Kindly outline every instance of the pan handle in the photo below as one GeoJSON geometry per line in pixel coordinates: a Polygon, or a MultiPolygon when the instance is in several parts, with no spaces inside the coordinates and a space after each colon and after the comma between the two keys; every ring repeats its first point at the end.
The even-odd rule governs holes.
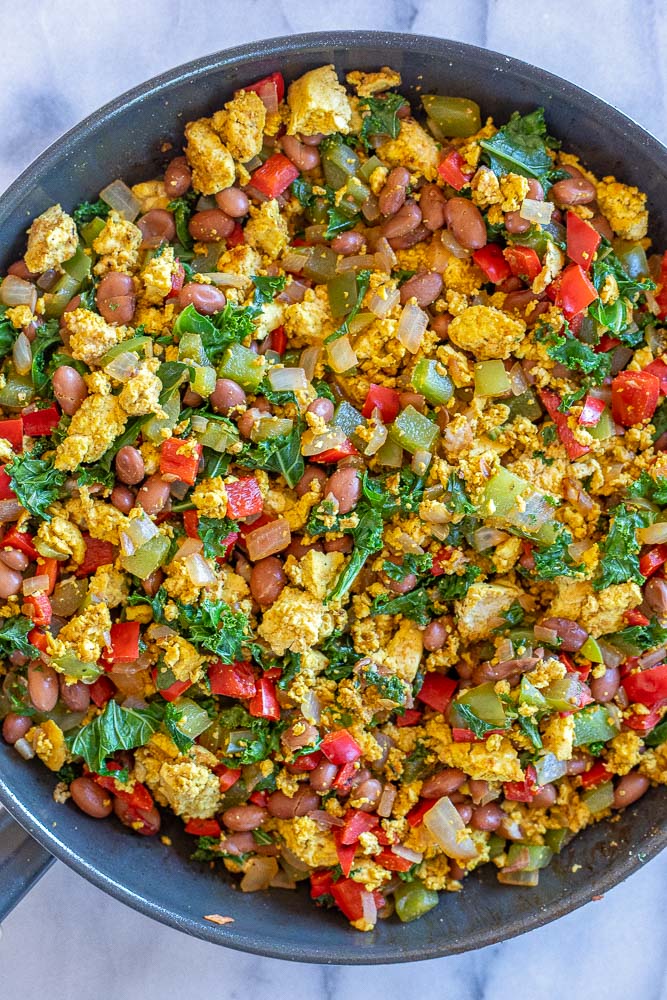
{"type": "Polygon", "coordinates": [[[23,830],[6,811],[0,808],[0,923],[21,899],[46,871],[55,859],[23,830]]]}

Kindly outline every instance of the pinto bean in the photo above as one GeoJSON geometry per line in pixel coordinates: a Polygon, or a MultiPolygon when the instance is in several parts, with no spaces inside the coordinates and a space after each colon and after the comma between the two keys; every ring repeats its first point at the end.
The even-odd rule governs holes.
{"type": "Polygon", "coordinates": [[[135,497],[131,490],[124,486],[117,484],[113,489],[111,493],[110,498],[112,505],[122,513],[127,515],[134,506],[135,501],[135,497]]]}
{"type": "Polygon", "coordinates": [[[145,475],[145,465],[143,457],[140,451],[136,448],[130,445],[124,445],[118,452],[115,458],[115,468],[118,479],[125,485],[136,485],[142,481],[145,475]]]}
{"type": "Polygon", "coordinates": [[[232,409],[244,406],[246,402],[246,393],[240,385],[232,380],[224,378],[219,378],[216,382],[215,388],[209,399],[213,410],[217,413],[228,415],[232,409]]]}
{"type": "Polygon", "coordinates": [[[472,680],[475,685],[507,678],[529,672],[540,662],[540,657],[531,656],[508,660],[499,663],[483,662],[475,667],[472,674],[472,680]]]}
{"type": "Polygon", "coordinates": [[[280,819],[289,819],[305,815],[319,807],[320,799],[316,792],[306,785],[301,785],[291,798],[279,790],[271,794],[268,799],[267,806],[269,814],[280,819]]]}
{"type": "Polygon", "coordinates": [[[151,597],[155,596],[163,581],[164,575],[161,569],[156,569],[147,577],[141,581],[142,588],[147,595],[151,597]]]}
{"type": "Polygon", "coordinates": [[[171,198],[176,198],[185,194],[191,186],[191,171],[186,158],[182,155],[171,160],[165,171],[164,182],[167,194],[171,198]]]}
{"type": "Polygon", "coordinates": [[[304,496],[310,489],[310,485],[313,480],[317,480],[323,489],[327,479],[326,473],[320,468],[314,465],[310,465],[306,467],[304,474],[296,485],[295,490],[298,497],[304,496]]]}
{"type": "Polygon", "coordinates": [[[162,512],[165,508],[170,498],[170,484],[162,479],[159,474],[148,477],[140,488],[137,493],[136,502],[148,515],[153,516],[162,512]]]}
{"type": "Polygon", "coordinates": [[[403,392],[399,393],[399,400],[401,408],[403,409],[410,406],[422,413],[425,413],[427,408],[425,397],[421,393],[409,392],[403,392]]]}
{"type": "Polygon", "coordinates": [[[447,200],[440,187],[435,184],[427,184],[422,187],[419,205],[422,212],[423,223],[431,232],[435,232],[443,227],[445,222],[445,211],[447,200]]]}
{"type": "Polygon", "coordinates": [[[354,231],[339,233],[331,242],[331,247],[336,253],[347,256],[359,253],[364,243],[364,238],[361,233],[354,231]]]}
{"type": "Polygon", "coordinates": [[[378,197],[378,204],[381,214],[387,216],[396,214],[405,202],[407,188],[410,182],[410,173],[405,167],[399,166],[393,168],[388,174],[387,179],[378,197]]]}
{"type": "Polygon", "coordinates": [[[331,494],[337,502],[339,514],[349,514],[354,508],[362,495],[361,478],[358,470],[350,467],[338,468],[329,478],[324,488],[325,497],[331,494]]]}
{"type": "Polygon", "coordinates": [[[354,796],[355,800],[364,800],[355,807],[362,811],[367,812],[373,812],[376,808],[382,794],[383,786],[379,780],[371,777],[362,782],[354,791],[354,796]]]}
{"type": "Polygon", "coordinates": [[[572,620],[560,617],[550,617],[541,620],[539,624],[542,627],[554,631],[561,641],[559,648],[565,652],[577,652],[588,639],[588,632],[581,626],[572,620]]]}
{"type": "Polygon", "coordinates": [[[647,581],[644,588],[644,597],[646,602],[651,610],[661,617],[667,614],[667,581],[654,576],[647,581]]]}
{"type": "Polygon", "coordinates": [[[557,182],[551,187],[550,195],[555,204],[562,207],[574,205],[588,204],[596,198],[596,191],[594,185],[583,176],[575,176],[557,182]]]}
{"type": "Polygon", "coordinates": [[[226,853],[236,855],[240,855],[246,853],[250,853],[256,850],[257,844],[251,831],[246,831],[232,834],[222,839],[221,844],[222,850],[226,853]]]}
{"type": "Polygon", "coordinates": [[[58,675],[52,667],[45,665],[38,659],[30,663],[27,673],[28,691],[32,703],[39,712],[51,712],[58,701],[59,689],[58,675]]]}
{"type": "Polygon", "coordinates": [[[137,220],[136,224],[142,234],[142,248],[157,248],[163,243],[169,243],[174,240],[176,233],[174,218],[173,214],[165,209],[151,209],[147,213],[137,220]]]}
{"type": "Polygon", "coordinates": [[[129,322],[133,317],[136,303],[133,282],[131,276],[118,272],[110,272],[102,277],[96,291],[96,302],[98,309],[105,320],[112,325],[123,325],[129,322]]]}
{"type": "Polygon", "coordinates": [[[88,394],[88,388],[83,378],[75,368],[67,365],[61,365],[53,373],[53,384],[54,394],[63,412],[68,416],[74,415],[88,394]]]}
{"type": "Polygon", "coordinates": [[[440,339],[444,339],[447,335],[449,324],[451,323],[452,317],[449,313],[440,313],[432,318],[430,321],[430,326],[440,339]]]}
{"type": "Polygon", "coordinates": [[[23,552],[17,549],[9,548],[0,552],[0,561],[13,570],[21,572],[26,570],[30,561],[29,557],[23,552]]]}
{"type": "MultiPolygon", "coordinates": [[[[388,589],[397,594],[404,594],[413,590],[417,582],[417,576],[413,573],[408,573],[400,580],[394,580],[387,574],[382,572],[381,576],[388,589]]],[[[393,563],[398,566],[402,564],[403,558],[397,555],[389,557],[388,561],[393,563]]]]}
{"type": "Polygon", "coordinates": [[[460,197],[453,197],[446,204],[445,214],[447,225],[459,244],[466,249],[475,250],[485,246],[487,242],[487,234],[485,222],[478,208],[468,199],[460,197]]]}
{"type": "Polygon", "coordinates": [[[421,210],[418,205],[414,200],[410,199],[390,218],[381,225],[381,232],[384,237],[389,240],[405,236],[417,228],[420,224],[422,220],[422,215],[421,210]]]}
{"type": "Polygon", "coordinates": [[[434,271],[426,271],[414,275],[403,284],[400,289],[400,300],[403,305],[413,297],[420,307],[425,307],[433,303],[439,296],[443,286],[443,280],[442,275],[434,271]]]}
{"type": "Polygon", "coordinates": [[[491,832],[497,830],[506,815],[502,809],[494,802],[490,802],[476,807],[472,812],[470,824],[473,829],[482,831],[491,832]]]}
{"type": "Polygon", "coordinates": [[[310,785],[315,791],[323,793],[329,791],[332,786],[338,772],[338,767],[327,760],[323,760],[310,772],[309,779],[310,785]]]}
{"type": "Polygon", "coordinates": [[[89,686],[80,681],[67,685],[64,675],[59,675],[60,697],[63,702],[71,711],[79,712],[88,710],[90,702],[90,690],[89,686]]]}
{"type": "Polygon", "coordinates": [[[558,795],[556,787],[553,784],[549,783],[540,787],[534,795],[530,805],[534,808],[549,808],[556,803],[558,795]]]}
{"type": "Polygon", "coordinates": [[[422,798],[438,798],[456,791],[463,785],[467,777],[464,771],[458,768],[445,768],[424,781],[421,791],[422,798]]]}
{"type": "Polygon", "coordinates": [[[33,280],[38,276],[30,271],[24,261],[25,260],[21,259],[11,264],[7,269],[7,273],[19,277],[24,280],[33,280]]]}
{"type": "Polygon", "coordinates": [[[473,812],[473,808],[471,804],[466,802],[461,803],[457,803],[455,807],[465,825],[470,823],[473,812]]]}
{"type": "Polygon", "coordinates": [[[319,152],[316,146],[310,146],[301,142],[296,136],[286,134],[280,139],[284,155],[296,166],[299,171],[304,172],[310,171],[316,169],[320,163],[320,157],[319,152]]]}
{"type": "Polygon", "coordinates": [[[123,824],[139,834],[145,836],[151,836],[158,833],[161,825],[161,817],[157,807],[153,806],[149,809],[140,809],[133,806],[121,798],[115,798],[113,804],[114,813],[123,824]]]}
{"type": "Polygon", "coordinates": [[[427,626],[422,635],[424,648],[428,651],[437,651],[443,647],[447,637],[447,629],[444,623],[440,620],[436,619],[427,626]]]}
{"type": "Polygon", "coordinates": [[[290,750],[294,751],[314,744],[318,737],[319,733],[316,727],[301,718],[288,727],[281,736],[281,743],[290,750]]]}
{"type": "Polygon", "coordinates": [[[196,240],[204,242],[217,242],[230,236],[234,229],[235,223],[233,219],[220,209],[208,209],[195,213],[190,219],[188,227],[191,236],[196,240]]]}
{"type": "Polygon", "coordinates": [[[183,309],[192,304],[198,312],[204,315],[213,315],[225,308],[226,298],[223,292],[214,286],[195,282],[189,282],[183,286],[178,295],[178,308],[183,309]]]}
{"type": "Polygon", "coordinates": [[[594,229],[602,236],[610,241],[614,239],[615,235],[610,224],[606,218],[600,214],[596,214],[589,220],[594,229]]]}
{"type": "Polygon", "coordinates": [[[234,831],[242,832],[256,829],[262,825],[268,814],[267,809],[250,803],[248,804],[230,807],[222,813],[222,820],[225,826],[234,831]]]}
{"type": "Polygon", "coordinates": [[[5,741],[10,744],[15,744],[19,739],[23,738],[32,726],[33,722],[32,718],[28,716],[23,716],[10,712],[4,717],[2,728],[2,734],[5,741]]]}
{"type": "Polygon", "coordinates": [[[80,810],[92,818],[101,819],[108,817],[113,812],[113,798],[112,794],[100,786],[92,779],[86,776],[82,776],[74,779],[68,787],[73,800],[80,810]]]}
{"type": "Polygon", "coordinates": [[[589,682],[591,693],[595,701],[602,703],[608,703],[614,698],[620,685],[620,672],[618,667],[609,667],[601,677],[593,677],[589,682]]]}
{"type": "Polygon", "coordinates": [[[429,239],[431,235],[430,231],[423,225],[419,224],[416,228],[405,234],[397,237],[388,238],[388,242],[393,250],[403,250],[408,249],[427,239],[429,239]]]}
{"type": "Polygon", "coordinates": [[[649,779],[635,770],[623,776],[615,787],[614,796],[612,807],[616,809],[620,809],[625,808],[635,802],[645,794],[649,787],[649,779]]]}
{"type": "Polygon", "coordinates": [[[583,756],[573,756],[566,764],[567,771],[566,773],[571,776],[582,774],[587,770],[587,759],[583,756]]]}
{"type": "Polygon", "coordinates": [[[219,208],[229,216],[235,219],[245,216],[248,212],[250,203],[248,197],[244,191],[237,187],[232,186],[215,194],[215,201],[219,208]]]}
{"type": "Polygon", "coordinates": [[[327,423],[331,421],[334,415],[334,405],[328,398],[320,397],[311,402],[307,408],[307,412],[314,414],[327,423]]]}
{"type": "Polygon", "coordinates": [[[252,568],[250,582],[250,590],[253,598],[260,605],[266,607],[272,605],[279,597],[286,583],[286,579],[281,561],[275,555],[257,561],[252,568]]]}
{"type": "Polygon", "coordinates": [[[340,552],[346,554],[352,551],[354,546],[353,539],[348,535],[344,535],[339,538],[331,540],[325,541],[323,546],[324,552],[340,552]]]}
{"type": "Polygon", "coordinates": [[[519,209],[505,213],[504,222],[507,232],[513,235],[517,234],[521,234],[529,230],[532,224],[529,220],[523,218],[520,214],[519,209]]]}

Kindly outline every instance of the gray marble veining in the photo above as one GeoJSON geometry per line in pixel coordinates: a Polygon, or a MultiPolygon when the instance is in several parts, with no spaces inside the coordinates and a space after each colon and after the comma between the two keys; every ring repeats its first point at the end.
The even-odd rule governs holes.
{"type": "MultiPolygon", "coordinates": [[[[0,188],[6,186],[41,149],[99,105],[154,74],[205,53],[261,37],[332,28],[386,29],[451,37],[527,59],[590,89],[667,141],[667,88],[663,63],[667,45],[667,8],[658,0],[476,0],[460,4],[438,0],[309,0],[248,0],[242,5],[219,0],[148,0],[82,4],[80,0],[24,0],[20,3],[1,0],[3,57],[0,61],[0,188]]],[[[297,966],[225,951],[152,922],[102,894],[58,863],[4,923],[0,940],[0,998],[80,1000],[101,996],[106,1000],[162,1000],[187,996],[263,1000],[301,998],[385,1000],[400,996],[469,1000],[634,1000],[667,1000],[664,948],[667,857],[662,856],[596,903],[530,934],[476,953],[409,966],[352,969],[297,966]]]]}

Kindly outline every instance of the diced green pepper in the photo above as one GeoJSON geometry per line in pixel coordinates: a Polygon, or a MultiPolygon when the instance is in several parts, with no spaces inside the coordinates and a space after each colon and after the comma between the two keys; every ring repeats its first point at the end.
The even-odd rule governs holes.
{"type": "Polygon", "coordinates": [[[60,318],[69,302],[79,291],[81,286],[81,282],[65,272],[55,285],[52,290],[44,295],[44,299],[45,309],[44,314],[47,319],[56,318],[60,318]]]}
{"type": "Polygon", "coordinates": [[[539,872],[537,869],[533,870],[521,869],[516,871],[508,872],[501,868],[497,874],[497,878],[500,883],[508,885],[527,887],[536,887],[539,882],[539,872]]]}
{"type": "Polygon", "coordinates": [[[124,340],[110,348],[102,357],[99,362],[100,367],[104,367],[110,363],[114,358],[126,353],[133,352],[139,355],[143,354],[148,344],[152,342],[152,338],[147,336],[139,336],[124,340]]]}
{"type": "Polygon", "coordinates": [[[549,783],[565,776],[567,772],[567,762],[558,760],[554,754],[549,752],[535,761],[535,765],[537,785],[541,785],[549,783]]]}
{"type": "Polygon", "coordinates": [[[422,95],[422,102],[427,115],[435,122],[446,137],[470,137],[481,129],[481,117],[479,104],[467,98],[450,97],[439,95],[422,95]]]}
{"type": "Polygon", "coordinates": [[[6,373],[6,380],[4,385],[0,389],[0,406],[12,409],[25,407],[32,399],[34,395],[34,391],[31,379],[29,375],[18,375],[13,369],[9,369],[6,373]]]}
{"type": "Polygon", "coordinates": [[[180,418],[180,395],[176,393],[162,404],[161,408],[164,412],[166,416],[159,416],[153,415],[142,428],[142,435],[149,440],[155,442],[159,442],[163,440],[162,430],[173,430],[180,418]]]}
{"type": "Polygon", "coordinates": [[[542,692],[546,700],[548,707],[554,710],[568,712],[579,706],[586,689],[576,674],[569,674],[564,677],[554,681],[542,692]]]}
{"type": "Polygon", "coordinates": [[[454,703],[454,709],[458,703],[468,706],[476,716],[485,722],[491,724],[496,728],[504,728],[506,717],[503,704],[495,690],[494,683],[488,682],[469,689],[459,696],[454,703]]]}
{"type": "Polygon", "coordinates": [[[148,540],[131,555],[121,555],[120,562],[126,571],[141,579],[145,579],[163,564],[169,551],[170,545],[169,539],[161,534],[157,534],[148,540]]]}
{"type": "Polygon", "coordinates": [[[580,655],[595,663],[602,663],[605,661],[597,641],[590,635],[579,651],[580,655]]]}
{"type": "Polygon", "coordinates": [[[239,439],[238,434],[229,424],[213,420],[209,420],[208,424],[205,430],[199,437],[199,441],[203,446],[208,447],[218,452],[223,453],[227,451],[230,446],[236,443],[239,439]]]}
{"type": "Polygon", "coordinates": [[[408,883],[403,883],[397,887],[394,893],[394,898],[397,915],[402,922],[410,922],[417,919],[435,907],[438,903],[439,897],[436,891],[427,889],[421,882],[415,881],[408,883]]]}
{"type": "Polygon", "coordinates": [[[178,354],[179,360],[186,361],[190,361],[202,365],[208,363],[208,359],[203,347],[202,336],[196,332],[186,331],[181,334],[178,347],[178,354]]]}
{"type": "Polygon", "coordinates": [[[506,843],[505,839],[494,833],[490,837],[488,842],[489,858],[490,860],[496,857],[505,851],[506,843]]]}
{"type": "Polygon", "coordinates": [[[489,360],[475,363],[474,374],[475,396],[502,396],[511,392],[511,384],[502,360],[489,360]]]}
{"type": "Polygon", "coordinates": [[[552,852],[549,846],[514,843],[510,846],[507,856],[509,866],[517,862],[522,865],[522,870],[533,871],[544,868],[548,865],[552,857],[552,852]]]}
{"type": "Polygon", "coordinates": [[[97,679],[103,672],[103,668],[97,664],[80,660],[70,649],[55,659],[60,672],[69,677],[72,677],[85,682],[90,683],[97,679]]]}
{"type": "Polygon", "coordinates": [[[618,727],[612,724],[608,709],[602,705],[591,705],[575,713],[574,718],[575,735],[574,740],[574,746],[578,747],[585,746],[592,743],[605,742],[617,735],[618,727]]]}
{"type": "Polygon", "coordinates": [[[330,306],[334,318],[340,318],[345,316],[353,309],[357,302],[358,296],[357,280],[356,275],[353,271],[347,271],[332,278],[328,283],[327,288],[330,306]]]}
{"type": "Polygon", "coordinates": [[[398,415],[391,428],[390,435],[403,448],[411,454],[421,451],[433,452],[435,447],[439,432],[438,426],[410,405],[398,415]]]}
{"type": "Polygon", "coordinates": [[[376,458],[379,465],[392,468],[400,468],[403,463],[403,448],[396,442],[389,437],[376,453],[376,458]]]}
{"type": "Polygon", "coordinates": [[[503,404],[509,408],[509,419],[513,420],[521,416],[533,421],[542,417],[542,411],[540,405],[533,391],[529,389],[517,396],[511,396],[504,400],[503,404]]]}
{"type": "Polygon", "coordinates": [[[283,418],[267,416],[255,422],[251,434],[251,440],[256,441],[269,440],[269,439],[289,434],[293,428],[293,420],[287,418],[283,418]]]}
{"type": "Polygon", "coordinates": [[[614,797],[614,787],[612,781],[607,781],[592,788],[585,791],[581,796],[582,800],[588,807],[592,813],[597,813],[611,807],[614,797]]]}
{"type": "Polygon", "coordinates": [[[370,188],[357,177],[352,177],[347,181],[346,188],[346,192],[341,202],[338,207],[344,202],[348,202],[351,208],[357,213],[360,208],[367,200],[371,193],[370,188]]]}
{"type": "Polygon", "coordinates": [[[186,736],[193,740],[211,726],[213,721],[206,710],[192,700],[186,697],[182,697],[173,702],[180,714],[177,724],[177,728],[183,732],[186,736]]]}
{"type": "Polygon", "coordinates": [[[360,159],[353,149],[343,143],[329,141],[325,143],[321,154],[322,166],[326,183],[336,191],[345,185],[349,177],[356,174],[360,166],[360,159]]]}
{"type": "Polygon", "coordinates": [[[90,247],[96,238],[100,235],[106,224],[107,221],[97,216],[81,228],[81,235],[86,245],[90,247]]]}
{"type": "Polygon", "coordinates": [[[605,407],[597,424],[586,428],[592,437],[597,440],[605,440],[615,435],[616,431],[615,425],[608,407],[605,407]]]}
{"type": "Polygon", "coordinates": [[[384,165],[380,159],[375,154],[365,161],[359,169],[358,173],[365,181],[369,181],[372,174],[378,167],[383,167],[384,165]]]}
{"type": "Polygon", "coordinates": [[[309,279],[316,283],[327,283],[335,276],[338,256],[329,246],[318,246],[312,249],[303,268],[303,275],[309,279]]]}
{"type": "Polygon", "coordinates": [[[630,278],[635,279],[642,279],[650,276],[645,250],[640,243],[620,239],[614,242],[614,249],[617,256],[630,278]]]}
{"type": "Polygon", "coordinates": [[[416,392],[421,393],[431,405],[444,405],[453,397],[454,387],[449,375],[442,371],[442,367],[436,361],[423,358],[417,363],[412,376],[412,384],[416,392]]]}
{"type": "Polygon", "coordinates": [[[483,497],[482,514],[490,524],[513,530],[518,534],[534,537],[543,544],[550,544],[555,540],[554,509],[543,492],[534,488],[530,483],[504,468],[500,468],[487,482],[483,497]]]}
{"type": "Polygon", "coordinates": [[[78,282],[82,282],[90,274],[92,266],[91,256],[87,254],[81,245],[79,245],[74,255],[62,264],[63,270],[72,278],[78,282]]]}
{"type": "Polygon", "coordinates": [[[340,428],[349,439],[355,437],[357,428],[366,424],[365,419],[359,411],[347,401],[343,400],[337,405],[331,422],[333,426],[340,428]]]}
{"type": "Polygon", "coordinates": [[[545,710],[549,707],[545,698],[541,691],[532,684],[524,674],[521,678],[519,697],[520,704],[535,707],[540,710],[545,710]]]}
{"type": "Polygon", "coordinates": [[[191,390],[206,399],[214,392],[217,380],[217,375],[215,369],[209,365],[193,365],[194,376],[190,379],[191,390]]]}
{"type": "Polygon", "coordinates": [[[231,344],[224,353],[217,375],[237,382],[247,391],[255,392],[261,383],[265,373],[265,359],[239,344],[231,344]]]}
{"type": "Polygon", "coordinates": [[[546,844],[554,854],[560,853],[573,836],[572,831],[567,828],[548,829],[543,836],[546,844]]]}

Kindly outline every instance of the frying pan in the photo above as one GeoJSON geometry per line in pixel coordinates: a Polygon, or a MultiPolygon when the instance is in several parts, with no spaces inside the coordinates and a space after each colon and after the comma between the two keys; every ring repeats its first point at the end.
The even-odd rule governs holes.
{"type": "MultiPolygon", "coordinates": [[[[0,746],[0,801],[23,829],[5,814],[0,815],[0,916],[9,910],[55,856],[102,889],[144,913],[195,936],[222,945],[272,957],[322,963],[367,964],[423,960],[489,945],[549,922],[608,890],[660,851],[667,841],[667,791],[651,790],[636,807],[620,813],[615,824],[599,823],[576,838],[541,875],[538,888],[524,889],[499,885],[490,866],[467,879],[462,894],[442,894],[440,905],[414,924],[382,921],[371,935],[352,931],[337,912],[314,909],[305,889],[243,895],[223,875],[188,860],[193,841],[182,833],[182,824],[165,816],[165,829],[174,845],[132,835],[115,821],[99,822],[82,815],[72,804],[58,805],[52,799],[54,776],[38,764],[27,764],[8,747],[0,746]],[[215,913],[234,920],[221,927],[202,918],[215,913]]],[[[0,198],[0,242],[3,268],[21,254],[28,221],[56,201],[68,209],[84,198],[94,198],[103,185],[118,176],[133,184],[164,167],[166,142],[178,148],[185,122],[217,110],[239,86],[279,69],[288,80],[324,63],[334,62],[339,72],[390,65],[401,71],[406,91],[418,106],[418,93],[438,92],[471,97],[501,122],[515,109],[525,112],[543,104],[551,133],[561,137],[598,175],[614,174],[648,192],[655,246],[667,245],[667,150],[642,128],[594,96],[536,67],[480,48],[441,39],[377,32],[337,32],[302,35],[254,43],[206,57],[171,71],[127,93],[85,120],[42,154],[0,198]]]]}

